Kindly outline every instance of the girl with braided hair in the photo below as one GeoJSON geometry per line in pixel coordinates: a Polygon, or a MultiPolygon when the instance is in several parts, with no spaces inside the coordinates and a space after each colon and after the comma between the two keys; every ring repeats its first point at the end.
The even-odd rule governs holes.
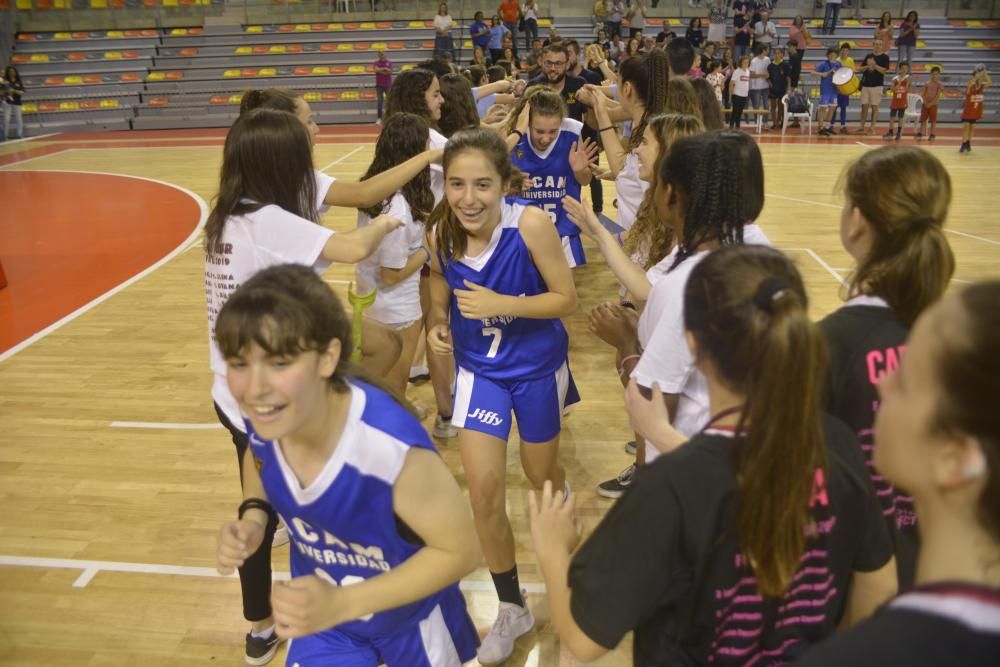
{"type": "MultiPolygon", "coordinates": [[[[638,667],[672,664],[728,665],[785,664],[841,627],[864,619],[894,592],[895,576],[891,545],[849,429],[820,411],[825,352],[822,335],[808,315],[808,302],[802,277],[788,258],[773,248],[737,245],[704,251],[711,241],[679,265],[690,271],[675,308],[682,345],[697,351],[698,371],[706,377],[712,415],[694,433],[682,434],[671,425],[664,397],[656,388],[647,399],[632,381],[625,396],[633,427],[643,431],[668,453],[639,471],[632,490],[617,503],[574,555],[580,536],[573,517],[574,495],[565,501],[547,482],[539,501],[528,493],[532,540],[546,584],[551,618],[562,645],[581,661],[593,660],[616,647],[627,632],[633,631],[633,663],[638,667]]],[[[727,233],[728,223],[701,229],[705,238],[727,233]]],[[[685,154],[700,138],[679,140],[673,152],[685,154]]],[[[699,216],[689,208],[688,224],[699,216]]]]}

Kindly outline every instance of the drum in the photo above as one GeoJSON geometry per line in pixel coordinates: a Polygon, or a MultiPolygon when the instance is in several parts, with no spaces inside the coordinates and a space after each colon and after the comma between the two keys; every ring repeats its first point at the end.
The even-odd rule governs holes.
{"type": "Polygon", "coordinates": [[[859,79],[851,68],[846,67],[842,67],[833,72],[833,83],[840,95],[849,96],[858,91],[861,86],[859,79]]]}

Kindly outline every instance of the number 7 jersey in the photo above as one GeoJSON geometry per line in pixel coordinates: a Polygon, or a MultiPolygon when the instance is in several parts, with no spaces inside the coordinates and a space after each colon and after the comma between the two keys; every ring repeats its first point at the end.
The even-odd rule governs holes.
{"type": "Polygon", "coordinates": [[[556,372],[566,360],[568,351],[568,337],[560,319],[531,319],[504,315],[483,319],[470,319],[463,316],[458,309],[454,289],[467,289],[464,281],[483,286],[499,294],[528,297],[546,293],[548,289],[532,258],[519,230],[519,220],[527,206],[505,200],[501,205],[501,219],[485,249],[476,257],[466,256],[444,262],[439,254],[443,274],[452,292],[450,315],[455,360],[458,366],[479,375],[497,380],[512,380],[544,377],[556,372]]]}

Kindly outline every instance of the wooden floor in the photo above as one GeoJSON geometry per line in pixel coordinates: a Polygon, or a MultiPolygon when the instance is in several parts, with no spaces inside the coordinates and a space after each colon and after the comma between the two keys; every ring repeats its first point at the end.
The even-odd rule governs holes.
{"type": "MultiPolygon", "coordinates": [[[[0,354],[0,665],[241,665],[243,632],[238,582],[214,575],[214,535],[221,521],[231,516],[240,497],[233,450],[226,433],[217,427],[210,400],[200,246],[194,234],[154,270],[12,353],[0,354]],[[158,428],[125,428],[115,422],[147,422],[158,428]]],[[[838,279],[849,265],[837,233],[840,203],[832,189],[845,162],[882,142],[876,138],[829,141],[764,139],[768,201],[760,222],[773,242],[794,257],[808,281],[816,318],[838,306],[838,279]]],[[[630,463],[621,446],[630,437],[610,351],[588,332],[585,314],[597,303],[614,297],[617,286],[597,252],[589,246],[590,265],[577,272],[581,309],[571,320],[571,364],[584,401],[565,422],[561,455],[589,530],[610,506],[594,494],[594,486],[630,463]]],[[[209,202],[216,188],[222,134],[207,131],[54,136],[0,147],[0,171],[63,170],[121,174],[169,182],[209,202]]],[[[956,197],[948,227],[958,261],[956,283],[1000,275],[1000,220],[993,191],[1000,176],[998,139],[979,141],[971,155],[959,155],[953,134],[930,149],[951,169],[956,197]]],[[[511,447],[509,507],[518,540],[521,577],[539,621],[537,631],[521,641],[511,665],[566,665],[551,629],[527,531],[524,480],[511,447]]],[[[317,166],[340,178],[357,178],[372,157],[371,128],[325,130],[314,152],[317,166]]],[[[497,610],[488,573],[481,568],[464,583],[475,620],[485,630],[497,610]]],[[[333,209],[324,222],[340,230],[354,226],[355,212],[333,209]]],[[[345,266],[331,268],[327,276],[342,294],[353,271],[345,266]]],[[[630,665],[628,641],[597,664],[630,665]]],[[[456,444],[443,444],[442,454],[462,483],[456,444]]],[[[287,571],[287,546],[275,553],[276,570],[287,571]]],[[[85,203],[88,192],[71,189],[57,195],[85,203]]],[[[416,401],[431,406],[429,386],[413,391],[416,401]]],[[[128,232],[139,244],[143,229],[137,224],[128,232]]],[[[607,211],[613,215],[611,187],[606,188],[607,211]]],[[[64,280],[87,282],[88,275],[68,275],[64,280]]],[[[35,202],[43,215],[53,200],[35,202]]],[[[6,244],[0,237],[0,261],[6,244]]]]}

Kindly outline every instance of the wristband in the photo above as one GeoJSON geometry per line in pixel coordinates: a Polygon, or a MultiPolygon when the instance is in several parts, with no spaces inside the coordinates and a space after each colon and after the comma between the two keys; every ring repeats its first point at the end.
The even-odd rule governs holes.
{"type": "Polygon", "coordinates": [[[270,503],[265,500],[258,498],[246,498],[240,505],[238,511],[238,518],[242,519],[244,514],[251,509],[259,509],[265,512],[269,517],[275,512],[270,504],[270,503]]]}
{"type": "Polygon", "coordinates": [[[431,262],[432,257],[430,252],[428,248],[427,247],[422,245],[421,249],[425,252],[426,256],[425,264],[430,264],[431,262]]]}
{"type": "Polygon", "coordinates": [[[512,130],[510,134],[514,134],[518,135],[518,139],[523,138],[524,134],[524,133],[519,130],[515,129],[513,130],[512,130]]]}
{"type": "Polygon", "coordinates": [[[639,359],[642,356],[638,354],[631,354],[633,355],[628,355],[622,359],[621,364],[619,368],[619,376],[623,378],[626,372],[625,367],[626,362],[639,359]]]}
{"type": "Polygon", "coordinates": [[[602,127],[599,131],[599,133],[602,133],[608,130],[613,130],[616,128],[613,126],[614,125],[603,128],[602,127]]]}

